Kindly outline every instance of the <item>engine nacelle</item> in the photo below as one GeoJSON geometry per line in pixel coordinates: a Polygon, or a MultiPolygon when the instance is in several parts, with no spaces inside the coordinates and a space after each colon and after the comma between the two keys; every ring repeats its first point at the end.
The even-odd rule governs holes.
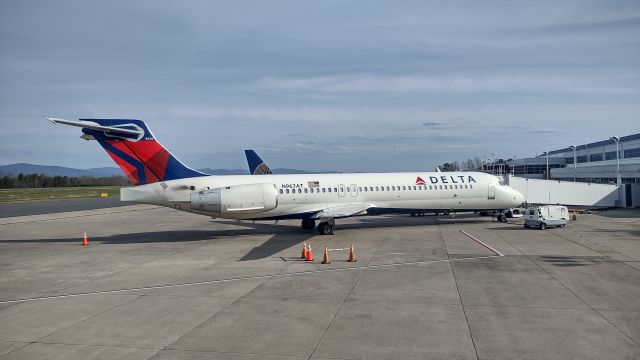
{"type": "Polygon", "coordinates": [[[191,208],[195,210],[199,210],[217,213],[259,213],[271,210],[277,208],[277,191],[274,184],[247,184],[243,185],[235,185],[226,187],[200,191],[191,194],[191,208]]]}

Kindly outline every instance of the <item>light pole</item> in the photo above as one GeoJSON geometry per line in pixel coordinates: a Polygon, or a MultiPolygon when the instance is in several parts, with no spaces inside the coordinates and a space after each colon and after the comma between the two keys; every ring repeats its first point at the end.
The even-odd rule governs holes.
{"type": "Polygon", "coordinates": [[[620,187],[621,183],[620,173],[619,169],[620,165],[619,158],[619,144],[620,138],[616,136],[610,137],[610,139],[611,140],[613,140],[616,144],[616,149],[617,169],[617,186],[620,187]]]}
{"type": "Polygon", "coordinates": [[[546,178],[548,181],[550,177],[549,174],[549,152],[546,151],[542,154],[546,155],[546,178]]]}
{"type": "Polygon", "coordinates": [[[571,145],[569,148],[573,150],[574,158],[573,163],[574,161],[574,182],[576,181],[577,167],[576,147],[577,146],[571,145]]]}

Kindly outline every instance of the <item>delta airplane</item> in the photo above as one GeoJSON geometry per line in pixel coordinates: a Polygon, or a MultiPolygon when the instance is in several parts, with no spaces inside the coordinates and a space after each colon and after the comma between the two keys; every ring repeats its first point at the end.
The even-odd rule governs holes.
{"type": "Polygon", "coordinates": [[[357,216],[396,213],[408,213],[458,211],[503,210],[521,205],[524,201],[523,194],[505,185],[498,177],[478,172],[430,172],[378,173],[255,175],[210,176],[185,166],[159,143],[142,120],[90,119],[70,120],[47,118],[50,122],[81,127],[84,140],[96,140],[119,166],[135,186],[121,189],[121,201],[159,205],[216,218],[255,220],[299,219],[303,229],[312,230],[318,221],[317,232],[327,235],[334,233],[335,219],[357,216]]]}

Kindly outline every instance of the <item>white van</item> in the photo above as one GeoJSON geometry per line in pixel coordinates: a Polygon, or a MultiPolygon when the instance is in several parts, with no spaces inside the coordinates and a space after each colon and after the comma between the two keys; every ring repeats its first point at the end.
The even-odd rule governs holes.
{"type": "Polygon", "coordinates": [[[569,213],[566,206],[550,205],[546,205],[542,206],[535,206],[527,208],[527,210],[524,216],[525,219],[524,228],[537,228],[544,229],[550,226],[556,226],[563,227],[568,223],[569,217],[569,213]]]}

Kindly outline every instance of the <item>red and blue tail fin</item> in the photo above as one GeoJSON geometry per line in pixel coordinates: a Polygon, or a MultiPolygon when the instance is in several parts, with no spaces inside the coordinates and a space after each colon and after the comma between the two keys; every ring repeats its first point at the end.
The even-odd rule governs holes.
{"type": "Polygon", "coordinates": [[[203,176],[207,175],[184,165],[157,141],[144,122],[140,120],[116,119],[82,119],[78,121],[72,120],[54,119],[48,118],[53,122],[82,127],[83,138],[89,140],[96,139],[105,150],[135,185],[142,185],[162,181],[203,176]]]}

